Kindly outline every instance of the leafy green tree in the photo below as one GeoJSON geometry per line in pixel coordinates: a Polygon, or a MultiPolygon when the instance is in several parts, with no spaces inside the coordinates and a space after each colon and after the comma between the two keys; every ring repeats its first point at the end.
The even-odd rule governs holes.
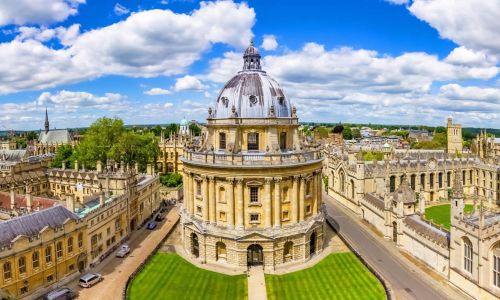
{"type": "Polygon", "coordinates": [[[345,126],[343,132],[343,139],[346,140],[351,140],[353,137],[351,127],[345,126]]]}
{"type": "Polygon", "coordinates": [[[189,126],[190,131],[191,131],[194,136],[200,136],[201,134],[201,128],[197,125],[195,123],[191,123],[189,126]]]}
{"type": "Polygon", "coordinates": [[[323,126],[319,126],[321,127],[317,127],[316,130],[318,133],[320,138],[327,138],[329,134],[329,130],[325,127],[323,126]]]}
{"type": "Polygon", "coordinates": [[[352,138],[355,139],[361,138],[360,130],[356,128],[355,129],[351,129],[352,134],[352,138]]]}
{"type": "Polygon", "coordinates": [[[62,145],[57,148],[57,150],[56,154],[54,157],[51,163],[51,167],[54,168],[61,168],[63,164],[64,163],[66,167],[70,168],[74,164],[73,149],[71,145],[62,145]]]}
{"type": "Polygon", "coordinates": [[[179,125],[174,123],[172,123],[167,126],[165,130],[165,137],[167,137],[177,133],[179,130],[179,125]]]}
{"type": "Polygon", "coordinates": [[[162,127],[159,125],[155,125],[157,126],[153,126],[150,130],[152,131],[150,132],[153,132],[155,136],[159,136],[161,135],[162,127]]]}
{"type": "Polygon", "coordinates": [[[162,175],[160,178],[160,183],[163,185],[167,187],[175,187],[179,186],[182,182],[182,175],[178,173],[168,173],[170,174],[162,175]]]}

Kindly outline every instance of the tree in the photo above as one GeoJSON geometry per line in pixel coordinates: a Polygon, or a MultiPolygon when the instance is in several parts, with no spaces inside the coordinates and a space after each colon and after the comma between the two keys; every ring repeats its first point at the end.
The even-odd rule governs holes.
{"type": "Polygon", "coordinates": [[[167,187],[175,187],[179,186],[182,182],[182,175],[178,173],[168,173],[170,174],[162,175],[160,178],[160,183],[163,185],[167,187]]]}
{"type": "Polygon", "coordinates": [[[167,137],[177,133],[179,131],[179,127],[178,124],[172,123],[167,126],[165,130],[165,136],[167,137]]]}
{"type": "Polygon", "coordinates": [[[329,134],[329,130],[325,127],[321,126],[319,127],[317,127],[316,130],[319,135],[320,138],[327,138],[329,134]]]}
{"type": "Polygon", "coordinates": [[[352,138],[355,139],[361,138],[360,130],[356,128],[355,129],[351,129],[352,134],[352,138]]]}
{"type": "Polygon", "coordinates": [[[353,137],[351,127],[345,126],[343,132],[343,139],[346,140],[351,140],[353,137]]]}
{"type": "Polygon", "coordinates": [[[155,125],[157,126],[153,126],[150,130],[154,133],[155,136],[159,136],[161,135],[162,127],[159,125],[155,125]]]}
{"type": "Polygon", "coordinates": [[[57,148],[57,150],[56,154],[54,157],[51,163],[51,167],[54,168],[62,168],[63,162],[67,168],[71,167],[74,164],[73,149],[71,145],[62,145],[57,148]]]}
{"type": "Polygon", "coordinates": [[[189,126],[189,130],[191,131],[194,136],[198,136],[201,135],[201,128],[197,125],[195,123],[191,123],[189,126]]]}

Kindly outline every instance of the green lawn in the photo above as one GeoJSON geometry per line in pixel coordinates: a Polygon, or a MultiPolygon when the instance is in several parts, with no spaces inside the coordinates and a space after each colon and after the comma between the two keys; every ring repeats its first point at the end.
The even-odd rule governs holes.
{"type": "Polygon", "coordinates": [[[203,299],[215,299],[219,300],[226,299],[230,300],[237,299],[247,299],[247,282],[246,275],[231,276],[213,272],[198,268],[177,255],[169,253],[157,253],[139,274],[134,278],[129,287],[127,293],[127,299],[131,300],[154,299],[171,299],[175,300],[194,299],[198,300],[203,299]]]}
{"type": "Polygon", "coordinates": [[[385,299],[385,292],[382,285],[377,279],[356,257],[353,253],[338,253],[329,255],[315,266],[304,270],[282,275],[265,275],[268,300],[281,299],[287,300],[298,299],[364,299],[385,299]]]}
{"type": "MultiPolygon", "coordinates": [[[[425,218],[428,220],[432,220],[432,222],[445,228],[449,230],[451,221],[451,208],[450,204],[442,204],[444,205],[439,205],[431,207],[425,208],[425,218]]],[[[464,210],[466,212],[471,212],[474,206],[470,204],[466,204],[464,210]]]]}

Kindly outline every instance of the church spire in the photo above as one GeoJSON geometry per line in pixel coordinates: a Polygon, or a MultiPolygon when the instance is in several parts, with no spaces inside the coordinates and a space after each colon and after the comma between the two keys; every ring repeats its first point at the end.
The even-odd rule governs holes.
{"type": "Polygon", "coordinates": [[[46,135],[49,131],[49,127],[48,112],[46,107],[45,116],[45,124],[44,122],[45,130],[46,135]]]}

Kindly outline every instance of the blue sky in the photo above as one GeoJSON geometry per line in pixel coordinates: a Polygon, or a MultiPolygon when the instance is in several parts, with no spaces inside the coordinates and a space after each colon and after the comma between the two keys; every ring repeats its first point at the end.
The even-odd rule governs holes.
{"type": "Polygon", "coordinates": [[[301,1],[208,1],[152,0],[148,1],[40,0],[5,0],[0,3],[0,56],[4,62],[0,66],[0,129],[38,129],[42,127],[44,109],[48,108],[52,126],[59,128],[87,126],[100,116],[115,116],[123,118],[127,124],[145,124],[177,122],[184,117],[203,121],[220,88],[242,67],[241,53],[252,37],[262,53],[264,69],[281,83],[298,112],[301,121],[443,125],[449,115],[465,126],[500,128],[500,82],[499,78],[500,38],[499,27],[500,2],[477,0],[472,4],[467,0],[343,0],[315,1],[308,5],[301,1]]]}

